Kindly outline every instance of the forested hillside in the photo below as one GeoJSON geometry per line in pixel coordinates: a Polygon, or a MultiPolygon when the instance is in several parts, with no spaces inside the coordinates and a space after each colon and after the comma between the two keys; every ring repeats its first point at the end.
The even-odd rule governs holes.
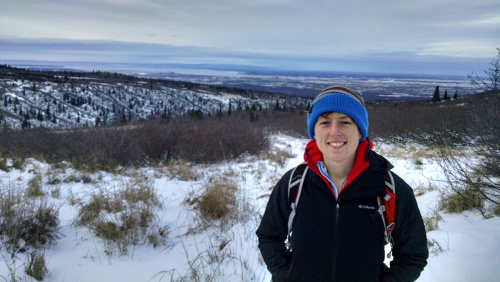
{"type": "Polygon", "coordinates": [[[266,92],[159,79],[149,79],[114,73],[96,71],[90,72],[46,71],[24,69],[1,65],[0,70],[0,123],[7,128],[27,128],[34,127],[57,128],[72,128],[122,124],[160,117],[168,118],[190,114],[200,116],[205,115],[210,116],[227,114],[233,111],[253,111],[295,109],[304,109],[310,99],[266,92]]]}

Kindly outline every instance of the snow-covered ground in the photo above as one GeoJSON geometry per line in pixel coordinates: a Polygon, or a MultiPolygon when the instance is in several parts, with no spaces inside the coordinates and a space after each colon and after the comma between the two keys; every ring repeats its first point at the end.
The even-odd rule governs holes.
{"type": "MultiPolygon", "coordinates": [[[[213,281],[270,281],[271,277],[259,256],[255,232],[267,201],[267,196],[275,183],[283,173],[302,161],[302,152],[307,140],[275,135],[272,140],[276,151],[288,151],[292,156],[283,165],[265,158],[244,155],[238,160],[215,165],[195,165],[193,171],[196,177],[186,181],[172,176],[166,168],[154,167],[124,170],[115,174],[100,172],[86,175],[96,182],[63,182],[51,185],[46,182],[57,172],[62,178],[81,173],[69,167],[58,171],[50,165],[33,160],[27,160],[23,170],[12,169],[8,172],[0,170],[0,188],[17,187],[23,190],[36,173],[42,175],[42,185],[47,200],[59,207],[60,228],[61,238],[45,252],[46,264],[49,271],[46,281],[193,281],[196,274],[200,281],[210,276],[213,281]],[[75,227],[72,223],[78,213],[78,207],[70,204],[72,198],[87,199],[98,188],[117,189],[138,175],[151,182],[163,203],[163,208],[157,210],[158,224],[170,227],[166,245],[155,248],[148,245],[135,246],[124,256],[105,254],[106,247],[101,239],[84,227],[75,227]],[[221,176],[231,180],[238,186],[237,198],[248,205],[242,205],[239,211],[249,215],[244,222],[201,228],[195,212],[185,203],[186,199],[200,193],[211,178],[221,176]],[[56,189],[60,191],[58,196],[50,192],[56,189]]],[[[499,281],[500,273],[500,218],[484,219],[478,214],[467,212],[460,214],[447,214],[440,212],[442,218],[437,229],[428,233],[428,239],[434,242],[428,264],[418,281],[499,281]]],[[[390,154],[395,145],[377,144],[375,150],[387,153],[387,157],[395,166],[394,170],[413,187],[425,190],[430,186],[445,190],[444,182],[438,181],[441,177],[439,166],[430,158],[421,158],[421,166],[410,159],[390,154]]],[[[9,257],[0,257],[0,278],[10,281],[10,274],[6,265],[13,267],[19,280],[31,281],[24,273],[24,254],[18,254],[15,266],[9,257]]],[[[429,216],[434,213],[440,196],[436,188],[416,197],[423,216],[429,216]]]]}

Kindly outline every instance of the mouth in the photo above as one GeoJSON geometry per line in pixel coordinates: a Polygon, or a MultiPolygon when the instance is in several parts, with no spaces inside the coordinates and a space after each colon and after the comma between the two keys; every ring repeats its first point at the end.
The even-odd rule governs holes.
{"type": "Polygon", "coordinates": [[[328,142],[328,146],[329,144],[330,146],[336,148],[341,147],[346,143],[344,142],[328,142]]]}

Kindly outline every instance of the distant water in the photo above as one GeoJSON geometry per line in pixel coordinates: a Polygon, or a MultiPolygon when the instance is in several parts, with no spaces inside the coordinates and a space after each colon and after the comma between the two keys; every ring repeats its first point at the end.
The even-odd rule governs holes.
{"type": "Polygon", "coordinates": [[[461,96],[477,92],[466,77],[407,74],[359,73],[315,71],[302,71],[261,69],[250,66],[167,64],[160,65],[142,64],[94,63],[68,62],[38,62],[18,61],[15,66],[40,69],[89,71],[96,70],[115,72],[152,78],[181,80],[190,82],[225,86],[303,96],[313,96],[326,87],[334,85],[342,85],[363,93],[365,100],[407,100],[426,99],[432,97],[436,86],[440,86],[441,98],[447,90],[449,96],[453,96],[456,91],[461,96]]]}

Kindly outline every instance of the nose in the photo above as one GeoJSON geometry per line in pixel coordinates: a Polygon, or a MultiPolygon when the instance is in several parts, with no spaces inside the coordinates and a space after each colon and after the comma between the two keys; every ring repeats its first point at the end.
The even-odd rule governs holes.
{"type": "Polygon", "coordinates": [[[336,136],[341,135],[340,126],[338,123],[332,123],[329,134],[333,136],[336,136]]]}

